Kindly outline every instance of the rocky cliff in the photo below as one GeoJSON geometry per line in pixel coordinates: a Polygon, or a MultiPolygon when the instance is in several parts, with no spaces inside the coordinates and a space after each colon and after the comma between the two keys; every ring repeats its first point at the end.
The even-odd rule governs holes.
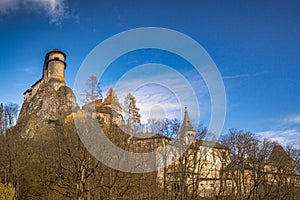
{"type": "Polygon", "coordinates": [[[70,88],[66,86],[62,86],[57,90],[54,89],[53,83],[49,82],[42,86],[32,98],[28,101],[24,101],[19,117],[17,124],[17,126],[21,126],[22,128],[21,136],[30,138],[34,136],[41,129],[46,129],[48,124],[53,124],[58,125],[62,124],[65,118],[72,112],[72,108],[77,109],[79,108],[76,102],[75,96],[70,88]]]}

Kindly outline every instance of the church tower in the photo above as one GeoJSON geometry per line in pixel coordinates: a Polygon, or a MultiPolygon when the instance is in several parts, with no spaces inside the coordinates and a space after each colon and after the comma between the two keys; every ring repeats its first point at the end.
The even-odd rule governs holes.
{"type": "Polygon", "coordinates": [[[185,107],[185,110],[183,122],[179,131],[179,139],[185,141],[185,143],[189,144],[190,143],[194,140],[196,139],[196,132],[193,127],[190,121],[189,115],[187,109],[187,107],[185,107]]]}
{"type": "Polygon", "coordinates": [[[66,58],[66,54],[60,51],[60,50],[56,48],[54,49],[48,53],[46,55],[44,63],[44,73],[43,75],[45,83],[49,82],[51,79],[55,79],[55,80],[60,82],[65,83],[65,74],[66,64],[65,62],[66,58]]]}

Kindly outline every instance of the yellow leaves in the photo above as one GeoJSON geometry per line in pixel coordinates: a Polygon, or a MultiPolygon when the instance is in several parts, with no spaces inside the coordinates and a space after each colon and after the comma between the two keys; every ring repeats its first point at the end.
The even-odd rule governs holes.
{"type": "Polygon", "coordinates": [[[75,118],[78,119],[84,119],[85,115],[85,111],[81,110],[79,110],[75,113],[76,112],[73,112],[66,117],[64,121],[65,124],[68,124],[73,123],[75,118]]]}
{"type": "Polygon", "coordinates": [[[104,132],[105,133],[108,135],[110,133],[111,127],[109,123],[104,123],[102,129],[104,132]]]}
{"type": "Polygon", "coordinates": [[[7,184],[9,185],[5,185],[1,183],[0,184],[0,200],[12,200],[15,194],[15,190],[11,183],[7,184]]]}
{"type": "Polygon", "coordinates": [[[66,124],[72,123],[74,118],[74,113],[69,114],[65,119],[64,122],[66,124]]]}

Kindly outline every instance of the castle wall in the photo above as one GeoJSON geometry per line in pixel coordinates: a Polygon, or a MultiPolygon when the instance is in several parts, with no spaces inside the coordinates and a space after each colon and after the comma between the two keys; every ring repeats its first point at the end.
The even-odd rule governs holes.
{"type": "MultiPolygon", "coordinates": [[[[166,172],[162,169],[158,170],[157,177],[157,182],[162,188],[165,177],[169,185],[167,186],[169,191],[174,191],[174,189],[180,185],[182,180],[184,180],[185,184],[188,185],[187,190],[189,193],[196,189],[198,193],[201,197],[209,197],[214,195],[221,191],[221,184],[221,180],[226,182],[227,187],[228,185],[228,189],[221,192],[225,193],[229,192],[234,184],[232,180],[223,180],[220,173],[223,167],[227,166],[230,162],[230,158],[228,150],[196,145],[195,148],[189,149],[185,152],[181,160],[179,159],[173,162],[174,163],[167,167],[166,172]],[[195,185],[195,180],[200,180],[197,185],[195,185]]],[[[166,155],[158,155],[157,161],[162,162],[164,159],[168,161],[172,161],[180,153],[177,149],[170,151],[166,151],[166,155]]]]}
{"type": "Polygon", "coordinates": [[[42,83],[42,79],[38,81],[32,86],[31,87],[31,88],[24,93],[24,100],[28,101],[26,100],[28,100],[35,95],[37,91],[41,85],[42,83]]]}

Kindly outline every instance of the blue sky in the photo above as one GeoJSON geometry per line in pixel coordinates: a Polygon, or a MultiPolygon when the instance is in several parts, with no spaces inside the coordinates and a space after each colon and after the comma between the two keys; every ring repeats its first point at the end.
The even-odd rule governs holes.
{"type": "MultiPolygon", "coordinates": [[[[134,28],[145,27],[162,27],[172,29],[183,33],[191,37],[204,47],[216,64],[223,78],[227,97],[227,114],[224,126],[224,134],[230,127],[252,131],[263,137],[272,138],[280,142],[300,144],[300,86],[299,82],[300,68],[300,3],[296,1],[210,1],[185,1],[165,0],[139,1],[103,0],[99,1],[35,0],[0,0],[0,75],[0,102],[15,102],[21,105],[23,100],[23,92],[37,80],[41,77],[42,67],[45,54],[56,47],[67,53],[66,83],[72,87],[78,70],[82,62],[92,49],[106,39],[120,32],[134,28]]],[[[156,62],[162,62],[172,66],[182,73],[190,73],[183,61],[168,55],[160,54],[156,58],[151,51],[130,54],[128,58],[120,58],[115,65],[120,68],[120,72],[133,61],[143,65],[143,59],[155,58],[156,62]]],[[[207,125],[209,121],[209,94],[203,89],[203,97],[198,96],[202,105],[203,123],[207,125]]],[[[107,73],[110,78],[102,80],[104,89],[111,86],[113,81],[119,77],[115,69],[111,74],[107,73]]],[[[161,87],[161,91],[156,88],[162,94],[167,91],[161,87]]]]}

